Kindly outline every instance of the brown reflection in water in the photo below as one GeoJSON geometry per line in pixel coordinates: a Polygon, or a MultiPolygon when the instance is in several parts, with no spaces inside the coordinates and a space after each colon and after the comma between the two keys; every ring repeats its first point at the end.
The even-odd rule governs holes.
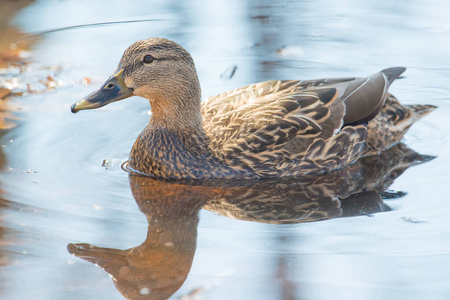
{"type": "MultiPolygon", "coordinates": [[[[10,22],[17,12],[26,6],[34,2],[34,0],[0,0],[0,103],[0,130],[10,129],[16,126],[18,117],[14,112],[21,109],[12,105],[8,100],[14,96],[16,97],[39,93],[49,92],[60,86],[65,85],[62,81],[57,79],[62,67],[56,66],[43,66],[36,63],[32,62],[30,49],[32,45],[39,41],[41,37],[39,34],[27,35],[14,26],[10,26],[10,22]]],[[[90,83],[87,81],[82,81],[86,84],[90,83]]]]}
{"type": "Polygon", "coordinates": [[[383,203],[381,193],[389,187],[397,177],[401,175],[410,166],[427,161],[434,157],[421,155],[408,148],[403,144],[398,144],[385,151],[378,156],[366,157],[343,169],[318,177],[298,179],[268,180],[256,181],[246,186],[232,187],[226,189],[225,193],[207,202],[204,208],[232,218],[257,222],[277,224],[283,224],[316,221],[338,217],[364,215],[391,210],[388,206],[383,203]]]}
{"type": "Polygon", "coordinates": [[[0,10],[0,68],[6,67],[10,65],[15,65],[23,63],[23,60],[20,56],[20,51],[25,50],[29,48],[29,42],[20,38],[22,34],[17,28],[9,24],[11,20],[19,10],[35,1],[33,0],[0,0],[1,9],[0,10]]]}
{"type": "Polygon", "coordinates": [[[34,0],[0,0],[0,67],[1,71],[0,80],[0,130],[9,129],[15,127],[15,116],[9,112],[13,109],[8,105],[7,99],[12,95],[17,95],[22,94],[13,90],[13,82],[9,73],[11,73],[8,68],[15,67],[19,68],[25,65],[28,57],[28,50],[32,41],[31,39],[27,40],[23,39],[24,35],[18,28],[10,25],[10,22],[19,10],[32,3],[34,0]]]}
{"type": "MultiPolygon", "coordinates": [[[[113,281],[117,289],[128,299],[167,299],[181,287],[189,273],[196,248],[198,217],[199,209],[204,208],[234,219],[275,224],[310,222],[346,216],[354,216],[391,210],[383,201],[381,194],[399,176],[410,166],[428,161],[434,157],[420,155],[399,143],[376,157],[367,157],[344,169],[320,177],[296,179],[232,181],[227,180],[181,181],[167,181],[130,175],[130,185],[135,199],[140,209],[146,216],[149,224],[147,238],[141,245],[127,250],[96,247],[88,244],[68,244],[68,250],[71,254],[98,265],[113,276],[113,281]]],[[[276,276],[280,279],[284,299],[293,299],[296,287],[285,278],[286,257],[279,257],[280,267],[276,276]]]]}
{"type": "Polygon", "coordinates": [[[198,218],[198,213],[207,199],[220,190],[213,187],[186,185],[182,183],[161,181],[139,176],[130,176],[130,184],[133,195],[140,209],[146,215],[149,226],[146,240],[139,246],[126,250],[96,247],[88,244],[69,244],[68,251],[76,256],[100,266],[114,278],[113,282],[118,290],[128,299],[167,299],[182,286],[190,270],[196,247],[198,218]]]}
{"type": "MultiPolygon", "coordinates": [[[[4,0],[0,1],[1,8],[0,11],[0,68],[4,68],[13,65],[19,64],[22,60],[19,55],[21,51],[28,47],[27,43],[19,41],[19,37],[22,33],[16,28],[8,24],[18,11],[34,1],[30,0],[12,0],[8,1],[4,0]]],[[[21,208],[19,204],[11,202],[3,198],[3,191],[0,185],[0,266],[5,266],[11,264],[13,253],[9,251],[4,251],[4,247],[17,243],[14,230],[4,225],[4,220],[5,210],[13,208],[17,209],[21,208]]],[[[2,138],[13,125],[8,119],[12,118],[7,106],[6,99],[11,93],[8,89],[2,87],[2,82],[0,82],[0,138],[2,138]]],[[[2,147],[0,149],[0,171],[4,171],[7,165],[6,157],[2,147]]]]}

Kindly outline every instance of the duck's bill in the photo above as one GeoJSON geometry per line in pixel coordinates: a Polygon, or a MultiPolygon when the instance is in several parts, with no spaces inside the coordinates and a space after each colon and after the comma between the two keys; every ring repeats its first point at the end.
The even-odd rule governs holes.
{"type": "Polygon", "coordinates": [[[71,109],[72,113],[76,113],[81,110],[93,109],[101,107],[106,105],[112,102],[118,101],[129,97],[133,95],[133,89],[126,87],[123,77],[123,69],[122,69],[104,83],[101,88],[79,101],[72,105],[71,109]]]}

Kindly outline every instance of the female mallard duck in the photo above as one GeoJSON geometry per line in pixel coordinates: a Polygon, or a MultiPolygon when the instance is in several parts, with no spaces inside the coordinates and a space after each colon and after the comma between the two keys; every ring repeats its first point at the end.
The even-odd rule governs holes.
{"type": "Polygon", "coordinates": [[[136,140],[129,157],[129,167],[136,172],[156,177],[175,179],[190,178],[266,178],[317,174],[340,168],[353,162],[361,157],[376,154],[400,140],[406,131],[414,122],[434,109],[432,105],[401,105],[388,91],[389,86],[406,69],[399,67],[386,69],[366,78],[323,79],[304,81],[269,81],[255,84],[208,98],[202,104],[200,86],[193,60],[188,52],[175,42],[166,39],[152,38],[134,43],[124,53],[115,74],[104,83],[101,88],[73,105],[72,112],[99,107],[134,95],[144,97],[150,101],[152,113],[149,123],[136,140]]]}

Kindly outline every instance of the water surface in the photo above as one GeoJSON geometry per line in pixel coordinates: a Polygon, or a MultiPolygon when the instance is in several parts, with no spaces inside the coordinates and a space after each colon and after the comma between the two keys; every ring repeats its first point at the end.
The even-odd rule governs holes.
{"type": "MultiPolygon", "coordinates": [[[[449,164],[449,126],[450,28],[448,5],[445,1],[293,1],[151,1],[48,1],[40,0],[21,10],[13,23],[29,34],[40,33],[40,40],[33,46],[31,59],[43,67],[58,67],[51,75],[62,83],[52,92],[12,98],[10,102],[19,108],[17,127],[6,132],[1,140],[5,161],[0,180],[2,191],[0,246],[1,275],[0,279],[1,299],[122,299],[127,292],[103,270],[90,262],[96,263],[118,278],[117,269],[122,261],[156,271],[147,277],[168,288],[159,290],[152,284],[155,297],[178,299],[297,299],[445,299],[450,296],[449,164]],[[404,104],[423,103],[439,106],[437,110],[411,128],[404,141],[411,150],[437,158],[409,168],[377,170],[380,182],[345,181],[344,173],[313,183],[233,187],[178,186],[128,176],[120,167],[138,134],[148,121],[149,106],[146,100],[135,97],[97,110],[71,114],[70,105],[99,86],[115,69],[123,51],[134,41],[155,36],[172,39],[184,46],[195,60],[205,97],[255,82],[271,79],[306,79],[326,77],[364,76],[390,66],[405,66],[409,70],[390,89],[404,104]],[[44,33],[55,29],[97,23],[138,20],[100,26],[89,26],[44,33]],[[125,249],[140,250],[142,261],[125,249]],[[147,189],[135,188],[142,179],[147,189]],[[105,159],[111,168],[102,167],[105,159]]],[[[360,179],[370,178],[356,165],[348,172],[360,179]]],[[[383,162],[394,163],[397,159],[385,157],[383,162]]],[[[137,289],[146,297],[147,290],[137,289]]]]}

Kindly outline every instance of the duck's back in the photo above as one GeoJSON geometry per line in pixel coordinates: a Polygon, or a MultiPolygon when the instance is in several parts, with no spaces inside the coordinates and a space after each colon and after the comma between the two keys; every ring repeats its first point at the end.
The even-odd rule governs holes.
{"type": "MultiPolygon", "coordinates": [[[[263,177],[291,175],[303,175],[328,171],[350,163],[368,151],[367,138],[374,135],[366,125],[376,118],[381,110],[389,111],[385,105],[390,84],[403,72],[405,68],[390,68],[366,78],[323,79],[307,81],[268,81],[241,88],[206,99],[202,105],[202,113],[205,132],[209,139],[212,151],[233,168],[248,169],[263,177]]],[[[384,148],[399,140],[398,133],[395,139],[391,137],[382,143],[384,148]]],[[[377,121],[374,128],[383,124],[377,121]]]]}

